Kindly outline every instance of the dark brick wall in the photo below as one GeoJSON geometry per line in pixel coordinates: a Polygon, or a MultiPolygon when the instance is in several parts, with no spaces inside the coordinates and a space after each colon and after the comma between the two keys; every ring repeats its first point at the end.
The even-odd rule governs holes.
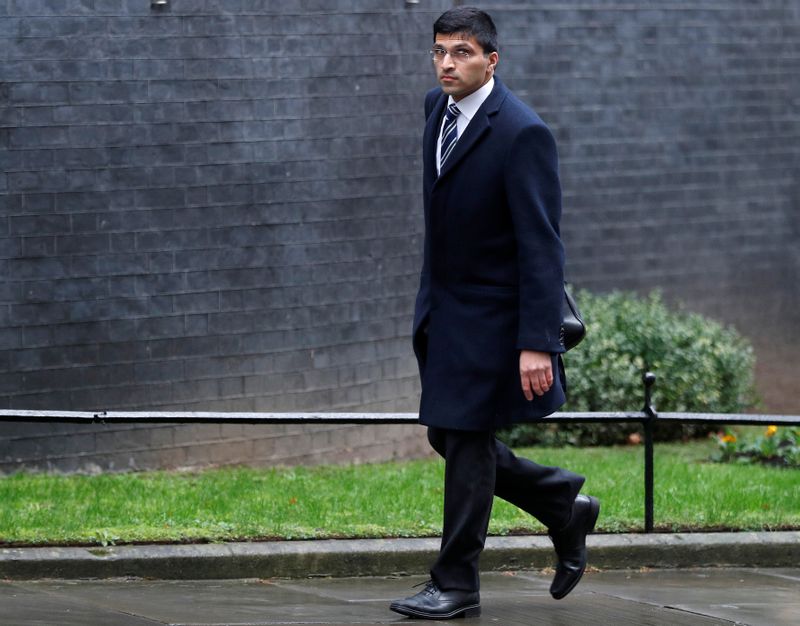
{"type": "Polygon", "coordinates": [[[142,0],[71,3],[27,1],[3,2],[3,166],[3,357],[5,406],[39,408],[199,408],[237,410],[382,409],[414,405],[416,380],[407,339],[409,310],[418,276],[418,147],[420,94],[430,82],[424,52],[427,15],[407,11],[395,2],[349,2],[330,12],[324,3],[174,1],[161,13],[142,0]]]}
{"type": "Polygon", "coordinates": [[[162,425],[158,426],[57,424],[46,425],[24,424],[11,426],[5,424],[0,442],[0,474],[26,469],[71,472],[121,471],[160,468],[197,468],[213,465],[245,464],[252,465],[277,465],[374,462],[423,456],[431,453],[420,426],[375,425],[359,427],[338,425],[309,426],[295,425],[162,425]]]}
{"type": "MultiPolygon", "coordinates": [[[[429,22],[447,3],[414,11],[397,2],[171,1],[167,11],[152,11],[147,0],[64,2],[0,0],[0,140],[2,147],[0,246],[0,384],[3,408],[270,410],[416,410],[418,388],[408,335],[418,272],[421,223],[419,175],[420,96],[431,83],[427,58],[429,22]]],[[[426,447],[419,428],[317,428],[298,438],[296,428],[239,428],[245,435],[183,426],[163,429],[110,427],[92,429],[1,426],[0,467],[31,466],[45,458],[51,467],[139,467],[237,461],[274,462],[368,459],[421,452],[426,447]]]]}
{"type": "MultiPolygon", "coordinates": [[[[153,11],[145,0],[90,1],[0,0],[0,405],[4,408],[274,410],[416,410],[418,386],[407,334],[420,260],[419,148],[422,94],[433,82],[427,60],[431,22],[452,2],[427,2],[407,8],[401,0],[316,2],[172,0],[166,11],[153,11]]],[[[565,197],[564,233],[571,281],[596,290],[662,288],[669,299],[735,324],[759,347],[761,388],[769,410],[800,411],[792,388],[800,339],[800,205],[800,5],[784,0],[683,4],[570,0],[565,2],[487,2],[502,35],[499,75],[552,125],[559,141],[565,197]]],[[[214,435],[187,427],[134,435],[119,427],[82,435],[86,447],[53,464],[144,467],[171,458],[188,465],[201,444],[215,450],[214,435]],[[103,458],[121,448],[124,458],[103,458]],[[149,460],[145,448],[163,450],[149,460]]],[[[57,453],[66,445],[62,431],[37,431],[31,455],[14,454],[32,434],[18,425],[0,429],[0,465],[57,453]]],[[[348,448],[381,446],[380,430],[352,437],[348,448]]],[[[409,431],[386,429],[388,441],[405,442],[409,431]]],[[[236,449],[212,462],[229,462],[249,453],[236,449]]],[[[250,439],[264,434],[255,431],[219,439],[250,439]]]]}

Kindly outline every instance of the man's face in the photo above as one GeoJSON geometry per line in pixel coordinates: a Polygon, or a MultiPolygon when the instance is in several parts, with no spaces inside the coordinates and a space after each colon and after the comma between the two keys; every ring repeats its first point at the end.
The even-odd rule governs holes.
{"type": "Polygon", "coordinates": [[[473,36],[467,36],[459,33],[445,34],[436,34],[433,50],[441,52],[446,51],[443,57],[434,59],[434,65],[438,80],[444,92],[458,101],[483,86],[492,76],[498,60],[498,52],[493,52],[485,56],[482,48],[473,36]]]}

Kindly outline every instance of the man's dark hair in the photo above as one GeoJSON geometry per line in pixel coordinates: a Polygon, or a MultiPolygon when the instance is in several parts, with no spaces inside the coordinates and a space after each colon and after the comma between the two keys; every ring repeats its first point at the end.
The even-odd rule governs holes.
{"type": "Polygon", "coordinates": [[[434,42],[437,34],[461,34],[474,37],[483,50],[487,54],[498,50],[496,28],[490,16],[482,10],[472,7],[457,7],[447,11],[440,16],[433,25],[434,42]]]}

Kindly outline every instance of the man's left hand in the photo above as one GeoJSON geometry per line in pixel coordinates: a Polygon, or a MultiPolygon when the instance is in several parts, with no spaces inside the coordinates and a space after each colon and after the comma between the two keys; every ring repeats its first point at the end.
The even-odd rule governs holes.
{"type": "Polygon", "coordinates": [[[519,366],[522,390],[527,400],[531,401],[535,395],[542,396],[549,390],[553,383],[553,376],[551,356],[549,353],[529,350],[522,350],[520,353],[520,366],[519,366]]]}

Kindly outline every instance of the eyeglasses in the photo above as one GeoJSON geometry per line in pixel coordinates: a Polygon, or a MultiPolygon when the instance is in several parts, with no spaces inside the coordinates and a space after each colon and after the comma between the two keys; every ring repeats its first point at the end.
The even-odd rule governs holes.
{"type": "Polygon", "coordinates": [[[443,47],[437,46],[429,51],[431,58],[434,63],[439,63],[443,62],[445,57],[449,54],[455,63],[467,63],[474,55],[474,53],[462,48],[453,51],[449,51],[443,47]]]}

